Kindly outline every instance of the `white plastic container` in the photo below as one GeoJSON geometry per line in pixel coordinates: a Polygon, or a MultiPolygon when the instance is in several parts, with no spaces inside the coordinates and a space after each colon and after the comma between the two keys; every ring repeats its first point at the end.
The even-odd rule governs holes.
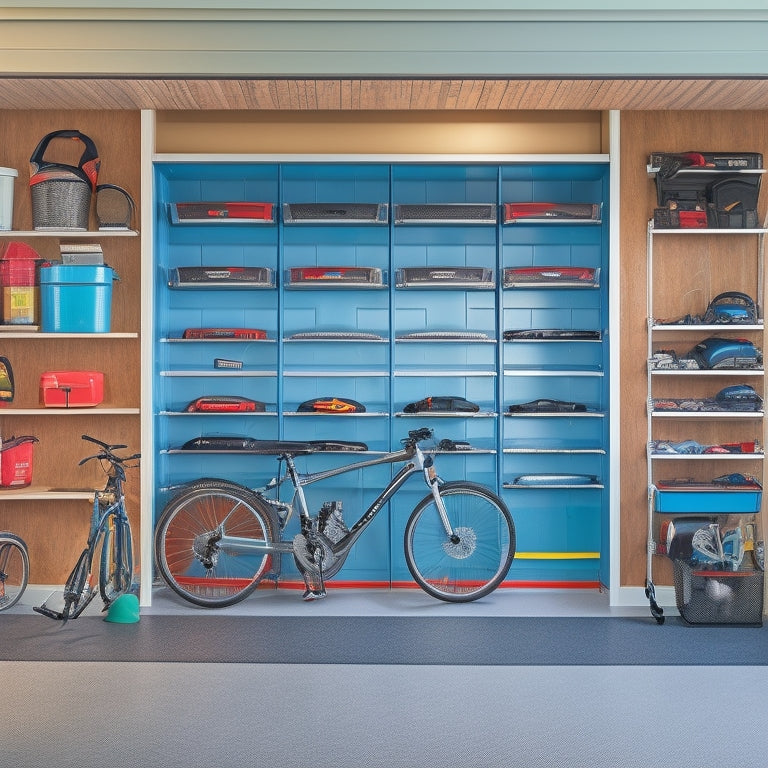
{"type": "Polygon", "coordinates": [[[12,168],[0,167],[0,230],[5,231],[12,229],[14,190],[14,186],[15,180],[18,175],[18,171],[12,168]]]}

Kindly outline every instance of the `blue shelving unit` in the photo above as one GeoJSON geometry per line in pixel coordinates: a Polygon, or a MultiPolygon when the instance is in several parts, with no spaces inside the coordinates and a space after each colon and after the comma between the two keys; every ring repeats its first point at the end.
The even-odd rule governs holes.
{"type": "MultiPolygon", "coordinates": [[[[222,476],[254,487],[275,474],[274,457],[180,451],[186,441],[201,435],[240,435],[262,438],[354,440],[366,444],[369,454],[394,448],[409,429],[430,425],[438,438],[469,442],[470,450],[452,451],[438,449],[440,474],[447,479],[466,478],[497,489],[511,508],[518,530],[518,556],[510,573],[511,581],[578,584],[608,582],[608,470],[610,406],[608,399],[608,162],[270,162],[191,159],[156,162],[154,427],[156,447],[157,515],[174,485],[201,476],[222,476]],[[175,289],[168,286],[168,271],[181,266],[263,267],[273,271],[274,285],[247,290],[175,289]],[[260,201],[271,204],[272,218],[261,222],[171,224],[169,204],[201,201],[260,201]],[[595,284],[505,284],[506,269],[547,266],[594,269],[595,284]],[[590,219],[546,217],[507,221],[505,203],[554,203],[594,205],[599,215],[590,219]],[[265,411],[245,414],[187,414],[183,408],[196,397],[216,394],[240,395],[265,403],[265,411]],[[188,340],[179,338],[188,327],[246,327],[266,330],[265,340],[188,340]],[[509,405],[539,398],[584,402],[588,412],[568,414],[509,414],[509,405]],[[337,415],[299,413],[300,402],[330,395],[363,402],[366,412],[337,415]],[[516,487],[519,474],[583,474],[600,478],[589,487],[516,487]],[[439,395],[464,397],[479,406],[475,413],[408,412],[408,404],[439,395]],[[597,337],[586,340],[503,338],[507,330],[591,330],[597,337]],[[213,358],[235,359],[242,369],[215,369],[213,358]]],[[[396,584],[411,581],[402,554],[402,532],[409,513],[427,489],[411,480],[361,541],[336,580],[396,584]]],[[[391,467],[346,475],[310,489],[311,502],[341,499],[349,519],[387,482],[391,467]]],[[[349,454],[326,453],[301,460],[316,470],[349,459],[349,454]]]]}

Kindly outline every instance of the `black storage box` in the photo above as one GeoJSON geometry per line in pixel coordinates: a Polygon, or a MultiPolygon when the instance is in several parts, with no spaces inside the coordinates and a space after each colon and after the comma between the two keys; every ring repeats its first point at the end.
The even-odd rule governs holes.
{"type": "Polygon", "coordinates": [[[651,153],[649,169],[655,175],[657,202],[661,209],[655,215],[658,225],[670,227],[759,228],[757,206],[761,183],[762,155],[758,153],[718,152],[720,153],[651,153]],[[699,212],[699,216],[685,215],[692,211],[699,212]]]}

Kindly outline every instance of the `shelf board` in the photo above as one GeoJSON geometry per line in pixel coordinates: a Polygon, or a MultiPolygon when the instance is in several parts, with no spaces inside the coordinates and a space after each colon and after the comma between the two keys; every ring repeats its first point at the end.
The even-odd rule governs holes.
{"type": "Polygon", "coordinates": [[[551,447],[549,448],[530,445],[532,446],[506,447],[501,451],[505,454],[564,454],[568,455],[575,454],[585,454],[606,455],[605,449],[593,447],[589,448],[566,448],[568,447],[557,448],[551,447]]]}
{"type": "Polygon", "coordinates": [[[504,376],[522,376],[553,377],[569,376],[567,377],[604,377],[604,371],[600,370],[582,370],[565,367],[556,369],[552,368],[545,369],[543,368],[536,369],[530,368],[504,368],[504,376]]]}
{"type": "Polygon", "coordinates": [[[137,415],[141,413],[140,408],[110,407],[95,406],[95,407],[82,408],[50,407],[46,408],[42,407],[34,408],[5,408],[0,411],[0,417],[5,416],[40,416],[49,417],[87,415],[137,415]]]}
{"type": "Polygon", "coordinates": [[[233,377],[237,378],[242,377],[274,377],[278,374],[276,370],[262,371],[255,371],[243,369],[209,369],[206,370],[160,371],[160,376],[169,377],[191,377],[195,378],[206,377],[222,378],[233,377]]]}
{"type": "Polygon", "coordinates": [[[764,461],[764,453],[727,453],[705,454],[671,454],[649,453],[650,460],[705,460],[709,461],[716,460],[751,460],[764,461]]]}
{"type": "Polygon", "coordinates": [[[35,339],[57,339],[70,338],[95,339],[121,339],[138,338],[139,334],[135,332],[80,333],[58,332],[43,332],[31,330],[23,330],[24,326],[14,325],[0,325],[0,338],[5,339],[12,338],[35,339]]]}
{"type": "Polygon", "coordinates": [[[258,339],[236,338],[219,338],[191,339],[176,337],[164,337],[160,339],[161,343],[208,344],[220,344],[222,343],[229,344],[233,343],[238,344],[249,344],[253,343],[262,344],[276,344],[276,339],[258,339]]]}
{"type": "Polygon", "coordinates": [[[390,341],[385,337],[377,338],[333,337],[317,337],[295,338],[287,337],[283,339],[283,343],[289,344],[304,343],[340,343],[344,344],[355,343],[378,344],[386,344],[390,341]]]}
{"type": "Polygon", "coordinates": [[[51,488],[43,486],[29,486],[20,488],[10,488],[0,490],[0,501],[7,500],[37,501],[58,500],[85,500],[92,501],[94,494],[94,490],[62,489],[51,488]]]}
{"type": "Polygon", "coordinates": [[[313,412],[284,411],[282,416],[289,417],[310,417],[333,418],[355,418],[378,417],[385,417],[389,415],[387,412],[375,412],[367,411],[363,412],[345,413],[313,412]]]}
{"type": "Polygon", "coordinates": [[[604,418],[605,413],[596,411],[582,411],[578,412],[516,412],[512,413],[508,412],[503,413],[505,417],[514,418],[527,417],[542,418],[604,418]]]}
{"type": "Polygon", "coordinates": [[[656,410],[650,409],[650,415],[654,418],[676,418],[699,419],[762,419],[764,415],[764,411],[690,411],[656,410]]]}
{"type": "Polygon", "coordinates": [[[572,344],[577,343],[600,344],[604,340],[601,338],[586,339],[580,338],[513,338],[511,339],[504,339],[504,344],[551,344],[549,343],[562,344],[567,343],[572,344]]]}
{"type": "Polygon", "coordinates": [[[492,412],[440,412],[436,411],[402,412],[393,413],[395,417],[426,418],[484,418],[495,417],[499,414],[492,412]]]}
{"type": "Polygon", "coordinates": [[[18,237],[29,238],[34,237],[57,238],[62,240],[73,239],[90,239],[106,237],[108,238],[117,237],[135,237],[139,235],[139,231],[132,229],[122,230],[111,230],[113,229],[79,231],[51,229],[53,230],[20,230],[4,231],[0,233],[1,237],[18,237]]]}
{"type": "Polygon", "coordinates": [[[655,229],[650,220],[649,225],[649,232],[654,235],[711,235],[715,234],[728,235],[734,235],[755,234],[759,235],[768,233],[768,229],[760,228],[683,228],[655,229]]]}
{"type": "Polygon", "coordinates": [[[395,344],[407,344],[411,343],[422,344],[446,343],[461,344],[496,344],[497,340],[494,338],[467,337],[463,338],[455,337],[431,337],[411,338],[395,337],[395,344]]]}
{"type": "Polygon", "coordinates": [[[237,417],[241,418],[245,417],[250,418],[254,417],[277,416],[276,411],[253,411],[233,412],[193,411],[195,412],[179,411],[174,411],[162,410],[157,415],[172,417],[192,417],[196,418],[203,417],[237,417]]]}
{"type": "Polygon", "coordinates": [[[438,370],[430,369],[406,370],[395,370],[392,374],[396,377],[460,377],[464,378],[477,377],[497,377],[496,371],[482,370],[475,370],[468,368],[464,368],[459,370],[438,370]]]}
{"type": "Polygon", "coordinates": [[[683,332],[688,332],[692,334],[698,334],[703,331],[720,333],[729,332],[740,333],[746,331],[764,331],[764,323],[752,324],[696,324],[692,323],[686,324],[681,323],[669,324],[664,323],[656,324],[651,320],[649,324],[650,331],[653,333],[668,332],[678,333],[683,332]]]}
{"type": "Polygon", "coordinates": [[[602,483],[578,484],[557,484],[525,485],[521,485],[509,483],[503,483],[502,488],[510,490],[530,490],[539,491],[562,490],[599,490],[605,487],[602,483]]]}
{"type": "Polygon", "coordinates": [[[284,370],[282,375],[286,378],[364,378],[389,377],[389,371],[361,370],[349,370],[331,371],[324,369],[315,370],[284,370]]]}
{"type": "Polygon", "coordinates": [[[764,374],[764,369],[748,368],[699,369],[679,369],[651,368],[650,372],[652,376],[715,376],[762,377],[764,374]]]}

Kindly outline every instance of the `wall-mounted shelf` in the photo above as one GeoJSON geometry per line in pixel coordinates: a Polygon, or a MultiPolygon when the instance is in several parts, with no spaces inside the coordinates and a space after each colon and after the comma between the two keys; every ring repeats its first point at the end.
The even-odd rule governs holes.
{"type": "MultiPolygon", "coordinates": [[[[157,217],[154,248],[158,275],[183,263],[223,264],[258,265],[275,271],[274,292],[174,291],[162,282],[156,285],[157,370],[155,376],[157,511],[176,482],[212,473],[253,485],[255,473],[275,473],[260,458],[177,450],[191,438],[233,433],[231,415],[206,414],[202,422],[179,417],[184,406],[198,395],[233,395],[258,399],[274,409],[237,422],[237,433],[273,439],[336,439],[364,443],[373,454],[397,448],[408,429],[433,425],[437,442],[446,438],[467,450],[434,450],[446,479],[469,478],[506,494],[506,480],[523,472],[548,472],[552,461],[566,462],[569,470],[605,477],[608,451],[608,281],[595,279],[608,265],[608,224],[593,218],[588,226],[551,226],[551,218],[502,227],[500,200],[540,200],[539,185],[567,203],[607,213],[609,168],[606,159],[562,162],[533,160],[520,163],[319,161],[246,163],[172,158],[155,162],[155,184],[160,205],[204,196],[210,188],[228,199],[281,200],[282,219],[273,227],[172,227],[166,215],[157,217]],[[205,369],[207,346],[173,341],[185,327],[262,327],[272,343],[236,347],[244,368],[221,375],[205,369]],[[499,281],[505,270],[549,263],[567,271],[576,262],[591,274],[592,290],[551,290],[534,282],[517,291],[505,291],[499,281]],[[502,419],[502,404],[517,402],[538,387],[548,396],[587,402],[596,412],[502,419]],[[587,344],[506,344],[501,337],[504,328],[597,328],[587,344]],[[365,405],[366,412],[337,414],[298,412],[298,404],[320,397],[348,398],[365,405]],[[463,398],[479,406],[478,412],[406,411],[406,405],[437,396],[463,398]],[[547,440],[560,434],[557,448],[547,440]]],[[[572,499],[560,488],[539,492],[520,522],[520,549],[547,550],[554,534],[559,552],[605,551],[605,560],[569,558],[565,577],[562,562],[543,559],[518,566],[520,579],[607,581],[608,483],[572,499]]],[[[360,563],[347,562],[339,578],[408,581],[407,567],[390,538],[401,530],[408,504],[396,507],[360,563]]],[[[368,485],[357,474],[334,481],[333,496],[356,508],[368,485]]],[[[313,466],[332,463],[334,456],[314,454],[302,460],[313,466]]],[[[416,504],[424,489],[404,488],[416,504]]],[[[389,478],[390,467],[375,470],[389,478]]]]}

